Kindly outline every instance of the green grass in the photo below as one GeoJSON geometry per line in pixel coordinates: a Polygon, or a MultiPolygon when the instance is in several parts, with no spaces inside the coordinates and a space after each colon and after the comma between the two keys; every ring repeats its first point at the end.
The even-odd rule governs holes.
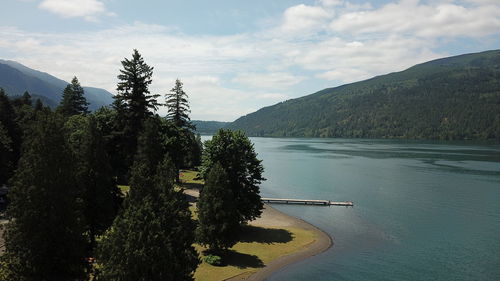
{"type": "MultiPolygon", "coordinates": [[[[270,228],[254,227],[248,238],[244,238],[222,256],[223,266],[215,266],[202,262],[197,269],[194,276],[196,281],[215,281],[222,280],[239,275],[243,276],[247,276],[255,272],[270,262],[278,258],[289,254],[301,249],[314,242],[316,238],[313,232],[298,228],[270,228]]],[[[198,251],[203,261],[205,248],[199,245],[194,245],[198,251]]]]}
{"type": "MultiPolygon", "coordinates": [[[[222,259],[222,266],[214,266],[202,261],[196,271],[194,276],[196,281],[217,281],[236,276],[247,276],[263,267],[268,263],[278,258],[302,249],[316,240],[314,232],[298,228],[287,227],[285,228],[280,228],[249,226],[245,226],[239,241],[236,245],[221,255],[222,259]]],[[[176,184],[176,188],[184,188],[201,189],[204,183],[203,180],[198,178],[198,172],[190,170],[181,170],[180,178],[181,184],[176,184]]],[[[194,245],[200,256],[201,261],[205,258],[204,251],[207,249],[195,243],[194,245]]],[[[192,204],[190,210],[194,220],[197,220],[196,205],[192,204]]],[[[118,185],[124,195],[129,191],[130,187],[123,185],[118,185]]]]}
{"type": "Polygon", "coordinates": [[[117,186],[121,191],[123,195],[125,195],[129,192],[130,188],[130,186],[126,185],[119,185],[117,186]]]}

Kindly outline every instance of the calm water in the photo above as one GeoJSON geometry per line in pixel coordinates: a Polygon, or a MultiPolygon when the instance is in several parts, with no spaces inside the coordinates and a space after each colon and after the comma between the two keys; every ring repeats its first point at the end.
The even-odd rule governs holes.
{"type": "Polygon", "coordinates": [[[308,221],[329,233],[334,239],[334,247],[322,254],[284,269],[272,276],[269,280],[372,280],[500,280],[500,145],[480,145],[464,143],[440,143],[407,141],[320,139],[251,138],[260,157],[263,161],[267,181],[261,186],[262,196],[320,199],[328,199],[338,201],[354,201],[355,208],[274,205],[280,210],[308,221]]]}

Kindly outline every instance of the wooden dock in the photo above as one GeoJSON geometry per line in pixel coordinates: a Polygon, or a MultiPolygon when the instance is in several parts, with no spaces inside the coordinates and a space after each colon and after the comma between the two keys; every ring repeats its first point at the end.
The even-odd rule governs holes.
{"type": "Polygon", "coordinates": [[[338,206],[342,206],[351,207],[353,206],[353,202],[349,201],[342,202],[338,202],[327,200],[320,200],[298,199],[292,199],[272,198],[261,198],[262,202],[267,203],[289,204],[299,204],[310,205],[331,206],[331,205],[338,206]]]}

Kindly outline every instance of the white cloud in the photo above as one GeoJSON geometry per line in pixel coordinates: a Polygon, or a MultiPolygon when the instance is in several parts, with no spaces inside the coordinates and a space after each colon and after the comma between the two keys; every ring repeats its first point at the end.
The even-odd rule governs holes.
{"type": "Polygon", "coordinates": [[[320,28],[324,27],[325,20],[326,20],[334,15],[332,13],[318,6],[309,6],[302,4],[299,5],[290,7],[291,8],[286,9],[283,15],[283,22],[280,28],[281,31],[289,33],[308,32],[320,28]]]}
{"type": "Polygon", "coordinates": [[[303,81],[306,78],[302,76],[296,76],[292,74],[288,73],[280,72],[276,72],[272,73],[241,73],[236,76],[232,81],[249,87],[269,89],[286,89],[303,81]]]}
{"type": "Polygon", "coordinates": [[[378,9],[364,9],[354,12],[344,13],[333,21],[330,26],[333,31],[352,34],[404,34],[408,35],[428,38],[465,36],[472,37],[478,37],[496,33],[500,26],[500,3],[489,5],[476,6],[468,8],[459,4],[449,3],[422,4],[417,0],[404,0],[394,3],[389,3],[378,9]]]}
{"type": "Polygon", "coordinates": [[[343,4],[345,2],[342,0],[320,0],[320,2],[323,6],[330,7],[338,6],[343,4]]]}
{"type": "Polygon", "coordinates": [[[106,9],[104,4],[100,1],[96,0],[43,0],[39,6],[40,8],[66,18],[82,17],[89,21],[97,21],[99,15],[105,14],[110,15],[115,15],[112,13],[106,13],[106,9]]]}
{"type": "MultiPolygon", "coordinates": [[[[13,27],[0,27],[0,53],[29,66],[47,72],[68,81],[75,75],[85,84],[105,88],[114,93],[121,59],[130,56],[132,49],[137,48],[154,70],[152,92],[164,94],[171,89],[176,78],[181,78],[190,97],[193,118],[231,121],[244,114],[279,101],[300,96],[320,90],[324,85],[333,86],[395,71],[400,71],[415,64],[448,55],[441,47],[457,39],[479,38],[473,43],[477,51],[484,50],[486,42],[498,42],[500,9],[496,1],[478,0],[458,1],[446,0],[438,1],[398,1],[374,8],[367,4],[353,4],[347,1],[324,0],[314,5],[297,5],[284,10],[279,21],[268,25],[260,31],[220,36],[197,35],[191,36],[169,27],[138,22],[97,31],[74,33],[32,33],[13,27]]],[[[107,13],[104,5],[91,6],[80,11],[65,13],[74,17],[96,17],[107,13]]],[[[61,0],[47,0],[42,3],[68,2],[61,0]]],[[[102,3],[95,0],[85,0],[86,3],[102,3]]],[[[58,14],[65,10],[59,6],[58,14]]]]}

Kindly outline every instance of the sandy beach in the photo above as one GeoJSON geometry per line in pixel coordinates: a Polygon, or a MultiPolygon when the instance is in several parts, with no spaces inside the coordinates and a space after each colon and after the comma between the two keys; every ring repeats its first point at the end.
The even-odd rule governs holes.
{"type": "MultiPolygon", "coordinates": [[[[308,258],[323,252],[330,248],[334,244],[330,236],[318,228],[300,219],[290,216],[279,211],[266,204],[261,217],[251,222],[250,224],[256,226],[277,228],[282,227],[295,227],[314,232],[316,237],[315,241],[297,252],[283,256],[265,265],[265,267],[250,275],[246,274],[228,279],[232,281],[239,280],[253,280],[251,281],[263,280],[275,272],[280,270],[289,265],[308,258]]],[[[303,206],[307,208],[310,206],[303,206]]]]}

